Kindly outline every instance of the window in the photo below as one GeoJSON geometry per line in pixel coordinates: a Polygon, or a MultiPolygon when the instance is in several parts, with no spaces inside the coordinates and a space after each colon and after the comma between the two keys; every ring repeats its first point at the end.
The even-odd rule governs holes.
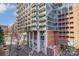
{"type": "Polygon", "coordinates": [[[68,18],[65,18],[65,20],[68,20],[68,18]]]}
{"type": "Polygon", "coordinates": [[[58,23],[53,23],[54,26],[58,25],[56,24],[58,23]]]}
{"type": "Polygon", "coordinates": [[[43,28],[47,25],[43,25],[41,26],[39,27],[42,28],[43,28]]]}
{"type": "Polygon", "coordinates": [[[62,32],[65,33],[65,31],[62,32]]]}
{"type": "Polygon", "coordinates": [[[69,33],[69,31],[66,31],[66,33],[69,33]]]}
{"type": "Polygon", "coordinates": [[[66,25],[70,23],[68,22],[66,22],[66,25]]]}
{"type": "Polygon", "coordinates": [[[69,33],[75,33],[73,31],[69,33]]]}
{"type": "Polygon", "coordinates": [[[64,18],[61,20],[66,20],[64,18]]]}
{"type": "Polygon", "coordinates": [[[73,19],[73,17],[70,17],[70,19],[73,19]]]}
{"type": "Polygon", "coordinates": [[[72,10],[73,9],[71,5],[69,8],[69,10],[72,10]]]}
{"type": "Polygon", "coordinates": [[[32,27],[36,27],[34,24],[32,27]]]}
{"type": "Polygon", "coordinates": [[[69,36],[66,36],[66,38],[69,38],[69,36]]]}
{"type": "Polygon", "coordinates": [[[41,23],[45,22],[47,20],[40,20],[42,21],[38,21],[41,23]]]}
{"type": "Polygon", "coordinates": [[[41,40],[44,40],[44,31],[42,31],[40,32],[41,40]]]}
{"type": "Polygon", "coordinates": [[[61,25],[65,25],[65,23],[61,23],[61,25]]]}
{"type": "Polygon", "coordinates": [[[61,19],[57,20],[60,21],[61,21],[61,19]]]}
{"type": "Polygon", "coordinates": [[[70,22],[70,24],[73,24],[73,22],[70,22]]]}
{"type": "Polygon", "coordinates": [[[69,27],[66,27],[66,29],[69,29],[69,27]]]}
{"type": "Polygon", "coordinates": [[[61,15],[58,15],[58,17],[61,17],[61,15]]]}
{"type": "Polygon", "coordinates": [[[62,5],[62,3],[58,3],[58,6],[61,7],[62,5]]]}
{"type": "Polygon", "coordinates": [[[71,14],[73,14],[73,12],[68,13],[71,14]]]}
{"type": "Polygon", "coordinates": [[[67,15],[68,15],[68,13],[64,14],[67,15]]]}
{"type": "Polygon", "coordinates": [[[75,27],[70,27],[72,29],[75,27]]]}
{"type": "Polygon", "coordinates": [[[71,36],[70,38],[75,38],[71,36]]]}
{"type": "Polygon", "coordinates": [[[58,10],[58,14],[61,14],[60,10],[59,12],[58,10]]]}
{"type": "Polygon", "coordinates": [[[62,17],[66,15],[64,14],[61,15],[62,17]]]}
{"type": "Polygon", "coordinates": [[[48,30],[54,29],[53,30],[55,29],[52,27],[48,27],[48,30]]]}
{"type": "Polygon", "coordinates": [[[68,9],[67,7],[63,7],[62,10],[63,13],[65,13],[69,10],[68,9]]]}

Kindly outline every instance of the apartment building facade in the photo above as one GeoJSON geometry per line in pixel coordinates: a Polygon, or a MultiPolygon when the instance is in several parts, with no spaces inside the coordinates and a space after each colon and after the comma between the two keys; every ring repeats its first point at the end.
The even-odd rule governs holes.
{"type": "Polygon", "coordinates": [[[78,8],[79,10],[79,4],[62,3],[61,3],[30,3],[26,4],[17,4],[17,18],[18,30],[20,33],[24,33],[24,32],[28,33],[25,35],[28,37],[26,37],[29,43],[29,47],[32,48],[33,52],[34,51],[40,52],[41,51],[45,53],[46,55],[47,53],[51,48],[51,50],[56,49],[54,50],[56,53],[57,49],[58,51],[60,50],[60,46],[61,44],[63,45],[67,45],[72,46],[76,48],[79,48],[78,44],[79,45],[78,41],[79,42],[78,40],[79,36],[79,31],[78,33],[79,29],[78,24],[79,24],[78,17],[78,12],[79,14],[78,8]]]}
{"type": "Polygon", "coordinates": [[[17,27],[20,27],[21,32],[22,31],[25,30],[26,33],[27,31],[27,40],[29,40],[29,47],[30,47],[35,51],[40,52],[41,51],[45,53],[46,55],[47,53],[47,48],[51,45],[56,44],[54,42],[55,40],[53,39],[57,39],[54,37],[58,35],[56,33],[57,29],[56,31],[57,27],[56,29],[57,25],[56,20],[54,20],[54,23],[52,19],[51,20],[47,18],[51,16],[52,17],[51,13],[53,8],[51,6],[54,4],[44,4],[46,3],[40,4],[42,3],[38,4],[33,4],[35,3],[31,4],[17,4],[17,10],[20,10],[20,12],[21,14],[23,10],[24,12],[25,13],[21,16],[20,17],[18,12],[16,13],[18,14],[17,21],[20,25],[20,26],[17,27]],[[26,24],[25,25],[21,25],[24,27],[24,29],[22,28],[24,30],[21,30],[21,26],[20,20],[21,21],[23,21],[22,24],[26,24]],[[24,5],[25,9],[21,10],[20,9],[23,8],[24,5]],[[23,19],[24,18],[24,21],[23,20],[21,17],[23,16],[24,15],[23,19]]]}
{"type": "Polygon", "coordinates": [[[79,25],[78,18],[79,20],[78,16],[79,10],[78,12],[79,8],[79,4],[68,4],[66,3],[61,5],[63,6],[57,9],[59,10],[58,13],[58,27],[59,37],[60,41],[59,39],[60,43],[60,44],[67,45],[74,47],[77,49],[79,48],[79,42],[78,44],[79,40],[78,42],[79,38],[78,39],[79,35],[79,31],[78,33],[79,30],[78,23],[79,25]]]}

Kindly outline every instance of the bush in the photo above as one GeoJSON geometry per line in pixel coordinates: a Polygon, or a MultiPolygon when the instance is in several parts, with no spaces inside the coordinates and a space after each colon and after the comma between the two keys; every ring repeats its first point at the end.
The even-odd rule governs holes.
{"type": "Polygon", "coordinates": [[[0,26],[0,44],[1,46],[4,42],[4,34],[2,29],[1,28],[0,26]]]}

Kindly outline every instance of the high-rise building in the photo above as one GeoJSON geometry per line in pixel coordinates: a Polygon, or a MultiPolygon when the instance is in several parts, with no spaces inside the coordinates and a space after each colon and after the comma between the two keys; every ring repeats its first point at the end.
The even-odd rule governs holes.
{"type": "MultiPolygon", "coordinates": [[[[32,3],[34,4],[17,4],[17,15],[18,29],[20,32],[25,32],[23,31],[27,32],[27,38],[29,41],[29,47],[30,47],[34,50],[38,52],[42,51],[43,52],[46,54],[47,54],[47,48],[52,45],[56,44],[58,44],[54,42],[55,40],[54,39],[58,40],[57,39],[56,35],[57,36],[56,32],[57,34],[57,19],[53,20],[52,19],[52,18],[50,19],[48,18],[53,16],[52,9],[53,11],[52,5],[54,4],[48,4],[42,3],[36,4],[32,3]]],[[[57,11],[53,12],[56,13],[56,12],[57,11]]],[[[57,16],[54,17],[57,18],[57,16]]]]}
{"type": "Polygon", "coordinates": [[[78,18],[79,20],[78,16],[79,10],[78,12],[79,8],[79,4],[69,4],[65,3],[61,5],[63,6],[59,8],[58,9],[58,22],[59,26],[58,24],[59,31],[59,35],[60,43],[62,44],[71,46],[77,48],[75,49],[79,48],[79,42],[78,44],[79,40],[78,42],[79,38],[78,40],[79,36],[79,29],[78,25],[79,23],[78,18]]]}
{"type": "Polygon", "coordinates": [[[29,47],[32,48],[33,52],[34,51],[40,52],[41,51],[45,53],[46,55],[47,53],[50,49],[55,49],[54,52],[56,49],[57,54],[60,48],[60,45],[67,45],[77,48],[79,48],[78,44],[79,45],[78,41],[79,42],[78,40],[79,36],[79,30],[78,23],[79,25],[78,16],[79,10],[78,12],[79,6],[79,4],[62,3],[28,3],[26,4],[17,4],[17,18],[18,30],[21,34],[22,33],[26,32],[27,34],[27,39],[29,43],[29,47]]]}

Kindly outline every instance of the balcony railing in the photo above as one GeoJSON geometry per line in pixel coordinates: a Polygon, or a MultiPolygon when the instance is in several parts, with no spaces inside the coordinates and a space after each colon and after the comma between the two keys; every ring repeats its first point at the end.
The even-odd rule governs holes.
{"type": "Polygon", "coordinates": [[[35,7],[30,10],[32,11],[36,10],[36,7],[35,7]]]}
{"type": "Polygon", "coordinates": [[[31,6],[32,8],[36,6],[37,5],[33,4],[31,6]]]}
{"type": "Polygon", "coordinates": [[[41,16],[42,16],[46,14],[46,12],[44,11],[38,14],[41,16]]]}
{"type": "Polygon", "coordinates": [[[45,10],[45,7],[47,6],[43,6],[38,9],[40,10],[45,10]]]}
{"type": "Polygon", "coordinates": [[[39,6],[40,7],[45,5],[45,3],[40,3],[39,6]]]}
{"type": "Polygon", "coordinates": [[[47,15],[44,14],[42,15],[40,15],[39,18],[45,17],[47,15]]]}

